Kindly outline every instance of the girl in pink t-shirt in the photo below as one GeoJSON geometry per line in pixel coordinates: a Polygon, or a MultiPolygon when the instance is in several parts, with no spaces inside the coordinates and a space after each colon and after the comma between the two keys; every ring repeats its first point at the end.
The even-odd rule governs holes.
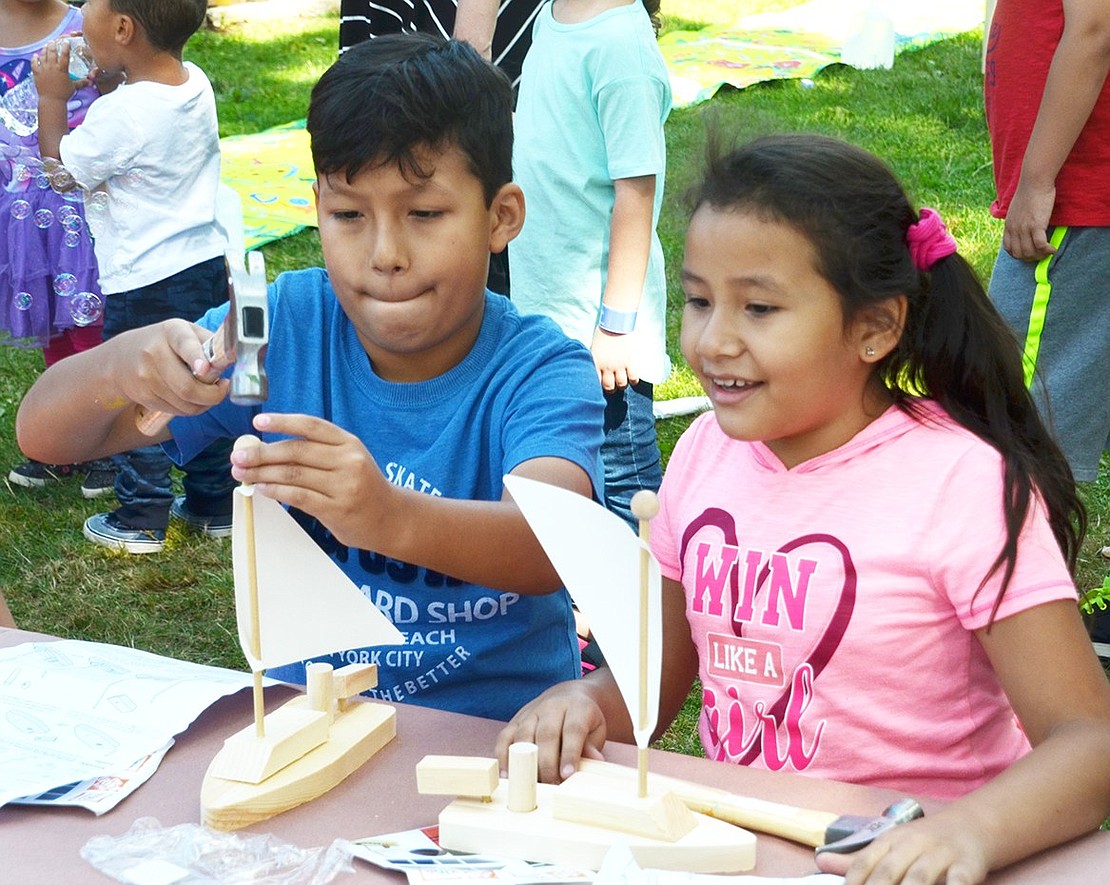
{"type": "MultiPolygon", "coordinates": [[[[952,801],[941,811],[896,828],[853,855],[819,855],[822,867],[849,867],[846,883],[980,883],[990,871],[1098,827],[1110,811],[1110,687],[1081,624],[1071,574],[1087,520],[1068,467],[1024,386],[1020,351],[935,211],[916,211],[887,167],[866,152],[831,138],[797,135],[761,139],[713,161],[695,196],[683,268],[683,353],[714,405],[677,444],[660,491],[661,511],[652,526],[652,545],[664,578],[664,654],[659,731],[673,719],[697,676],[703,689],[700,734],[707,756],[728,762],[886,787],[952,801]]],[[[539,741],[541,777],[554,782],[570,774],[581,756],[597,756],[606,739],[631,740],[631,725],[611,674],[604,666],[580,680],[554,687],[521,710],[500,736],[499,755],[515,740],[539,741]]]]}

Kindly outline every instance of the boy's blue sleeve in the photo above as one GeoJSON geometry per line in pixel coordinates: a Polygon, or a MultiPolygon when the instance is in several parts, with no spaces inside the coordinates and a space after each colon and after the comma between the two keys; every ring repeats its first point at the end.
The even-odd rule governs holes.
{"type": "Polygon", "coordinates": [[[590,478],[595,499],[604,502],[604,478],[600,455],[603,433],[605,404],[593,359],[586,347],[559,334],[562,344],[534,362],[529,374],[520,378],[512,407],[507,411],[502,433],[505,455],[505,474],[528,460],[543,457],[561,458],[580,466],[590,478]]]}

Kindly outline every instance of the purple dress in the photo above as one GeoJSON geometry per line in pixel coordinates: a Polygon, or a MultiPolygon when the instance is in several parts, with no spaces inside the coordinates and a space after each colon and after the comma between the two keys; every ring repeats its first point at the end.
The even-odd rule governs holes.
{"type": "MultiPolygon", "coordinates": [[[[0,47],[0,344],[41,348],[62,330],[102,323],[102,301],[92,240],[85,221],[85,208],[81,190],[57,193],[44,173],[37,140],[37,99],[30,67],[31,58],[52,39],[82,30],[81,12],[72,8],[55,31],[40,42],[18,47],[0,47]]],[[[71,129],[80,124],[98,92],[91,86],[78,90],[68,104],[68,121],[71,129]]]]}

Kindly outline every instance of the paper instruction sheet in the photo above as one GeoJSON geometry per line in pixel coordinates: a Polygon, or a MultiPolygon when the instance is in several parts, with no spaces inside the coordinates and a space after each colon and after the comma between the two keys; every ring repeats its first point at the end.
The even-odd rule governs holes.
{"type": "Polygon", "coordinates": [[[31,642],[0,650],[0,806],[23,797],[33,797],[62,786],[92,779],[133,776],[136,762],[160,753],[204,710],[219,698],[251,685],[251,674],[172,659],[131,648],[74,640],[31,642]]]}

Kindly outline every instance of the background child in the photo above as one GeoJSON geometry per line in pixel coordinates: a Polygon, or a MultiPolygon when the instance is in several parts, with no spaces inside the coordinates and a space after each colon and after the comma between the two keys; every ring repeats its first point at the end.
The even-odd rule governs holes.
{"type": "MultiPolygon", "coordinates": [[[[1110,213],[1110,4],[1089,0],[1000,0],[994,10],[986,55],[985,110],[991,141],[997,196],[990,208],[993,215],[1005,219],[1003,239],[990,281],[989,296],[1024,345],[1027,379],[1079,482],[1095,482],[1102,454],[1110,447],[1110,213]]],[[[1110,609],[1095,617],[1091,637],[1105,649],[1110,641],[1110,609]]]]}
{"type": "MultiPolygon", "coordinates": [[[[662,728],[675,715],[697,675],[702,683],[701,741],[714,760],[874,785],[953,801],[941,811],[895,829],[852,857],[847,882],[980,882],[991,870],[1095,828],[1110,812],[1110,686],[1087,642],[1070,576],[1085,519],[1063,456],[1044,427],[1023,384],[1020,353],[934,211],[916,212],[887,168],[861,149],[815,135],[762,139],[710,164],[689,225],[684,266],[683,352],[713,402],[714,412],[697,419],[673,451],[650,535],[665,581],[662,728]],[[751,668],[722,666],[721,662],[754,661],[751,668]]],[[[606,739],[629,740],[629,721],[606,669],[555,689],[520,712],[498,741],[502,757],[510,741],[563,732],[540,753],[545,778],[565,777],[581,754],[596,755],[606,739]]]]}
{"type": "Polygon", "coordinates": [[[543,0],[414,0],[340,0],[339,50],[341,54],[358,43],[391,33],[421,32],[469,42],[486,58],[506,72],[515,87],[520,76],[521,66],[530,44],[532,22],[543,0]]]}
{"type": "Polygon", "coordinates": [[[671,106],[669,76],[656,42],[652,18],[659,8],[658,0],[558,0],[541,8],[523,71],[515,121],[514,172],[528,203],[528,219],[509,252],[512,299],[522,312],[550,315],[568,335],[590,346],[606,396],[604,461],[607,506],[634,526],[629,506],[632,495],[644,488],[657,489],[662,475],[652,407],[653,385],[666,379],[671,367],[665,349],[666,289],[662,251],[655,231],[662,200],[665,163],[663,125],[671,106]]]}
{"type": "MultiPolygon", "coordinates": [[[[0,127],[0,343],[42,349],[46,366],[75,352],[91,348],[101,341],[103,308],[93,247],[84,219],[84,205],[80,193],[57,193],[43,172],[37,134],[37,95],[31,70],[32,57],[57,37],[81,32],[81,13],[60,0],[0,0],[0,127]]],[[[111,493],[114,473],[107,461],[86,465],[48,465],[28,460],[12,469],[8,480],[18,486],[39,487],[52,480],[84,474],[82,492],[87,498],[111,493]]],[[[67,127],[80,125],[91,102],[100,95],[91,84],[76,90],[67,105],[67,127]]]]}
{"type": "MultiPolygon", "coordinates": [[[[89,194],[89,223],[95,238],[101,287],[107,297],[103,335],[106,340],[128,330],[172,317],[194,318],[227,299],[226,235],[215,219],[220,162],[216,110],[211,85],[201,70],[181,57],[183,46],[205,19],[206,0],[88,0],[83,8],[85,38],[99,71],[124,75],[126,82],[94,104],[81,127],[66,135],[65,106],[75,88],[67,73],[69,47],[38,53],[33,64],[39,95],[40,146],[44,157],[60,158],[68,175],[89,194]]],[[[175,500],[170,479],[171,463],[160,447],[145,445],[114,459],[120,470],[114,485],[120,509],[87,518],[84,535],[94,543],[134,553],[161,552],[170,513],[214,538],[230,534],[232,480],[228,459],[230,443],[220,441],[185,465],[184,496],[175,500]]]]}
{"type": "MultiPolygon", "coordinates": [[[[176,320],[123,334],[101,345],[102,359],[65,361],[43,375],[24,399],[18,419],[20,444],[32,454],[114,451],[136,444],[135,404],[181,414],[161,436],[181,460],[215,440],[259,430],[266,444],[246,455],[233,453],[235,477],[284,503],[347,575],[407,634],[403,648],[347,650],[328,659],[334,664],[368,660],[380,666],[376,696],[505,720],[544,688],[582,672],[569,598],[502,483],[505,473],[521,474],[601,498],[599,455],[603,404],[588,352],[545,318],[520,316],[509,301],[484,289],[490,252],[501,252],[521,225],[524,199],[511,178],[511,92],[507,79],[467,45],[421,35],[393,35],[355,46],[325,73],[313,91],[307,121],[316,173],[319,229],[327,268],[281,274],[271,288],[267,412],[223,402],[228,382],[210,386],[196,380],[189,369],[206,370],[199,345],[223,318],[227,309],[210,312],[199,327],[176,320]]],[[[303,681],[303,666],[270,671],[280,678],[303,681]]]]}

